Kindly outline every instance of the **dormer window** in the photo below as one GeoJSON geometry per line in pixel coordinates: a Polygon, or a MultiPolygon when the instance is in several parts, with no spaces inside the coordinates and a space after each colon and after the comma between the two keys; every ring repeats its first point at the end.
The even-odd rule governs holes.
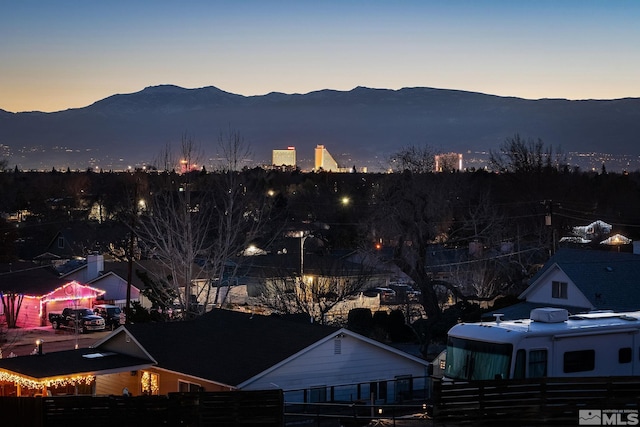
{"type": "Polygon", "coordinates": [[[63,249],[64,247],[64,237],[60,236],[59,238],[58,236],[57,242],[58,248],[63,249]]]}
{"type": "Polygon", "coordinates": [[[553,281],[552,284],[552,298],[561,299],[567,299],[567,282],[553,281]]]}

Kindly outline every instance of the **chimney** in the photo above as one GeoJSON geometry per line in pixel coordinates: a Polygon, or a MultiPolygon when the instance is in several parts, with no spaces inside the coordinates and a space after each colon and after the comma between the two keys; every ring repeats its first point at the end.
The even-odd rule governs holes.
{"type": "Polygon", "coordinates": [[[87,264],[86,281],[92,280],[100,276],[100,275],[104,270],[104,259],[103,255],[92,254],[87,256],[87,264]]]}

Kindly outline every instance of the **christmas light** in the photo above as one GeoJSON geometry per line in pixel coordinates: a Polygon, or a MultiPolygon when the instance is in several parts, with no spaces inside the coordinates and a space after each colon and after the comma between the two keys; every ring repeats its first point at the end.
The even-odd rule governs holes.
{"type": "Polygon", "coordinates": [[[54,388],[63,386],[88,385],[92,384],[95,380],[95,375],[79,375],[68,377],[55,377],[38,380],[18,375],[8,372],[0,370],[0,382],[9,382],[24,388],[33,389],[54,388]]]}
{"type": "Polygon", "coordinates": [[[26,298],[33,298],[38,299],[40,304],[39,315],[41,319],[45,310],[43,310],[45,304],[49,302],[72,301],[76,301],[89,300],[96,298],[105,294],[105,290],[98,289],[87,285],[83,285],[75,281],[71,281],[40,297],[27,295],[23,296],[26,298]],[[53,297],[54,295],[61,292],[64,296],[53,297]]]}
{"type": "Polygon", "coordinates": [[[149,394],[154,395],[158,394],[159,389],[158,380],[158,375],[145,371],[144,371],[141,377],[142,392],[149,394]]]}

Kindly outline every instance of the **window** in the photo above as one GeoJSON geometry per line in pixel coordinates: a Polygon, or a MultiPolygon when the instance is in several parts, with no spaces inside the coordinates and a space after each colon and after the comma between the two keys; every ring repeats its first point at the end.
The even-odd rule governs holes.
{"type": "Polygon", "coordinates": [[[582,350],[580,351],[572,351],[564,353],[564,373],[570,373],[581,372],[594,370],[595,366],[595,350],[582,350]]]}
{"type": "Polygon", "coordinates": [[[395,391],[396,395],[396,401],[401,401],[404,399],[412,399],[412,393],[413,385],[412,378],[409,374],[408,376],[398,376],[394,379],[396,379],[395,391]]]}
{"type": "Polygon", "coordinates": [[[626,347],[628,348],[623,348],[619,349],[618,359],[620,364],[624,364],[629,363],[632,361],[632,351],[630,347],[626,347]]]}
{"type": "Polygon", "coordinates": [[[326,402],[326,386],[318,386],[310,388],[309,402],[314,403],[319,403],[326,402]]]}
{"type": "Polygon", "coordinates": [[[58,248],[63,249],[64,247],[64,237],[60,236],[57,240],[57,244],[58,248]]]}
{"type": "Polygon", "coordinates": [[[525,378],[526,358],[526,353],[524,349],[519,349],[516,353],[514,372],[514,379],[520,379],[525,378]]]}
{"type": "Polygon", "coordinates": [[[547,374],[547,349],[541,349],[539,350],[533,350],[529,351],[529,378],[536,378],[545,377],[547,374]]]}
{"type": "Polygon", "coordinates": [[[509,371],[511,364],[511,354],[513,350],[513,346],[508,343],[490,343],[453,337],[449,337],[448,342],[447,350],[445,376],[452,379],[465,380],[486,380],[500,378],[506,379],[509,378],[509,371]]]}
{"type": "Polygon", "coordinates": [[[143,371],[141,378],[141,389],[143,394],[148,395],[159,395],[159,378],[158,374],[146,371],[143,371]]]}
{"type": "Polygon", "coordinates": [[[378,382],[370,382],[370,393],[371,397],[375,400],[380,400],[386,402],[387,398],[387,381],[380,381],[378,382]]]}
{"type": "Polygon", "coordinates": [[[202,387],[198,384],[193,383],[180,380],[178,380],[178,391],[181,392],[198,392],[202,390],[202,387]]]}
{"type": "Polygon", "coordinates": [[[567,283],[565,282],[553,281],[552,284],[552,298],[563,299],[567,299],[567,283]]]}

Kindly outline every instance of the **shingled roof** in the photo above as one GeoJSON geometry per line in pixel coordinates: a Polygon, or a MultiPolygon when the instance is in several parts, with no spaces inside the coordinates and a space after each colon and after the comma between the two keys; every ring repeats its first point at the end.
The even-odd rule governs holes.
{"type": "Polygon", "coordinates": [[[640,255],[624,252],[572,249],[560,249],[531,280],[532,284],[549,269],[557,265],[571,280],[580,290],[596,309],[608,309],[618,311],[632,311],[640,309],[640,255]]]}
{"type": "Polygon", "coordinates": [[[6,358],[0,359],[0,369],[39,380],[47,378],[88,374],[92,375],[143,369],[153,365],[153,361],[115,353],[104,353],[92,348],[60,351],[35,355],[6,358]]]}
{"type": "Polygon", "coordinates": [[[157,362],[158,367],[202,378],[232,386],[236,386],[336,332],[338,328],[305,322],[288,320],[275,316],[264,316],[219,309],[215,309],[193,321],[127,325],[126,329],[135,339],[157,362]]]}
{"type": "Polygon", "coordinates": [[[16,262],[7,264],[0,264],[0,292],[16,292],[18,293],[39,296],[46,294],[68,282],[68,280],[62,279],[51,265],[43,265],[31,262],[16,262]]]}

